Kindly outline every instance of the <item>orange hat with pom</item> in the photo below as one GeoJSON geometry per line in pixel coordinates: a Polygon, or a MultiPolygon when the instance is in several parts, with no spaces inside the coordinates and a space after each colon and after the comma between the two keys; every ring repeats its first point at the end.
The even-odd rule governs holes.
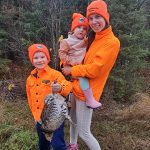
{"type": "Polygon", "coordinates": [[[109,16],[110,16],[107,9],[107,4],[102,0],[95,0],[93,1],[88,5],[87,10],[87,15],[86,13],[87,18],[92,14],[98,14],[104,18],[106,21],[108,25],[109,23],[109,16]]]}
{"type": "Polygon", "coordinates": [[[77,13],[73,13],[72,18],[71,32],[72,31],[77,27],[80,26],[85,26],[87,31],[88,29],[88,22],[87,18],[82,15],[83,14],[77,13]]]}
{"type": "Polygon", "coordinates": [[[33,57],[36,51],[37,52],[43,52],[46,56],[48,60],[48,63],[50,61],[50,57],[49,52],[46,46],[42,44],[35,44],[31,45],[28,49],[28,52],[29,58],[32,64],[33,64],[33,57]]]}

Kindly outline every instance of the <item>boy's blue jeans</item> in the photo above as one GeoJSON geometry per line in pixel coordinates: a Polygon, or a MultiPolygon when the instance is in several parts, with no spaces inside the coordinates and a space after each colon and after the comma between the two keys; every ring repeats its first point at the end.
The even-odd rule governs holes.
{"type": "Polygon", "coordinates": [[[36,127],[39,139],[39,150],[50,150],[51,146],[53,147],[53,150],[67,150],[66,145],[64,138],[64,122],[53,134],[52,140],[51,142],[47,141],[42,131],[41,130],[41,124],[37,122],[36,125],[36,127]]]}

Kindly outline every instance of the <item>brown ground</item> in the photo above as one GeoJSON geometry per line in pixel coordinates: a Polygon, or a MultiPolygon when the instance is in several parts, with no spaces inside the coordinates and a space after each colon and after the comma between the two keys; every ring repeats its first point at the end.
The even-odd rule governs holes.
{"type": "MultiPolygon", "coordinates": [[[[91,130],[94,135],[98,140],[101,146],[102,150],[150,150],[150,98],[148,94],[142,94],[138,93],[133,96],[133,104],[119,104],[114,101],[106,100],[104,102],[103,107],[101,110],[94,112],[91,130]]],[[[14,101],[5,101],[1,99],[0,102],[0,125],[6,124],[10,124],[14,126],[14,128],[23,127],[30,130],[30,131],[35,133],[34,122],[29,110],[26,99],[22,100],[14,101]]],[[[79,137],[79,150],[88,150],[83,141],[79,137]]],[[[69,126],[67,121],[65,130],[66,136],[67,141],[69,141],[69,126]]],[[[4,135],[0,135],[1,138],[4,135]]]]}

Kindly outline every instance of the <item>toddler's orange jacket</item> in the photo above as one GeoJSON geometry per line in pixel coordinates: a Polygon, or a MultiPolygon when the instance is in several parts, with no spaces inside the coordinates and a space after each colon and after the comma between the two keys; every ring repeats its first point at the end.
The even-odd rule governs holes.
{"type": "MultiPolygon", "coordinates": [[[[111,26],[107,28],[107,29],[96,34],[95,38],[88,51],[86,54],[83,65],[81,65],[73,66],[71,73],[73,77],[85,77],[89,78],[90,87],[92,88],[93,94],[96,100],[99,101],[99,99],[101,95],[105,84],[109,74],[116,60],[120,47],[120,43],[118,39],[113,34],[111,26]]],[[[73,93],[79,98],[84,101],[85,100],[84,95],[81,89],[80,88],[78,79],[73,82],[73,93]]]]}
{"type": "Polygon", "coordinates": [[[60,93],[61,95],[66,96],[68,95],[72,88],[71,83],[67,81],[63,75],[58,71],[55,70],[51,68],[47,65],[44,69],[41,69],[37,74],[37,69],[34,69],[31,73],[31,75],[27,78],[26,85],[26,89],[28,100],[29,106],[34,117],[35,121],[40,121],[40,117],[44,106],[44,97],[48,94],[52,93],[51,84],[53,82],[56,80],[58,81],[56,82],[62,85],[62,89],[60,93]]]}

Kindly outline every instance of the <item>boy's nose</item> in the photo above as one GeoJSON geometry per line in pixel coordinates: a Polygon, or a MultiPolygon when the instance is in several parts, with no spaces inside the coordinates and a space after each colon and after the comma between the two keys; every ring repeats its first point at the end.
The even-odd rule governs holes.
{"type": "Polygon", "coordinates": [[[40,62],[43,60],[41,59],[37,60],[40,62]]]}

